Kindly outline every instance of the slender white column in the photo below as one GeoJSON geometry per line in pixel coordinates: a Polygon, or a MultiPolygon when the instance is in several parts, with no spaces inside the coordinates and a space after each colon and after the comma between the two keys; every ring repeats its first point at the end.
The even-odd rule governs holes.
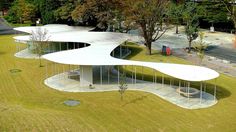
{"type": "Polygon", "coordinates": [[[131,76],[132,74],[132,85],[134,82],[134,78],[133,80],[134,76],[133,78],[133,72],[134,66],[132,64],[131,76]]]}
{"type": "Polygon", "coordinates": [[[65,65],[63,65],[63,71],[64,81],[65,79],[65,74],[66,76],[65,69],[65,65]]]}
{"type": "Polygon", "coordinates": [[[181,84],[181,80],[179,80],[179,94],[180,96],[181,84]]]}
{"type": "Polygon", "coordinates": [[[164,75],[162,73],[162,87],[164,87],[164,75]]]}
{"type": "Polygon", "coordinates": [[[47,77],[48,79],[48,64],[47,63],[48,63],[46,59],[46,79],[48,81],[47,77]]]}
{"type": "Polygon", "coordinates": [[[119,65],[118,67],[118,86],[119,84],[120,79],[119,76],[120,76],[119,73],[120,75],[119,70],[119,65]]]}
{"type": "Polygon", "coordinates": [[[205,81],[204,86],[204,92],[206,92],[207,87],[207,83],[205,81]]]}
{"type": "Polygon", "coordinates": [[[135,67],[135,86],[136,84],[136,65],[135,67]]]}
{"type": "Polygon", "coordinates": [[[108,66],[108,84],[110,84],[110,66],[108,66]]]}
{"type": "MultiPolygon", "coordinates": [[[[153,84],[155,83],[155,75],[153,74],[153,84]]],[[[154,74],[155,72],[155,70],[153,68],[153,72],[154,74]]]]}
{"type": "Polygon", "coordinates": [[[56,67],[56,63],[54,63],[54,74],[56,75],[57,74],[56,67]]]}
{"type": "Polygon", "coordinates": [[[120,59],[122,56],[122,48],[120,44],[120,59]]]}
{"type": "Polygon", "coordinates": [[[200,103],[202,103],[202,81],[200,84],[200,103]]]}
{"type": "Polygon", "coordinates": [[[155,85],[157,81],[156,72],[154,69],[155,73],[154,71],[155,77],[155,85]]]}
{"type": "Polygon", "coordinates": [[[102,66],[100,66],[100,83],[102,86],[103,81],[102,83],[102,66]]]}
{"type": "Polygon", "coordinates": [[[217,85],[216,84],[216,80],[215,78],[215,82],[214,91],[214,101],[216,101],[216,91],[217,85]]]}
{"type": "Polygon", "coordinates": [[[142,68],[142,80],[144,80],[143,69],[143,65],[142,68]]]}
{"type": "Polygon", "coordinates": [[[188,103],[189,101],[189,92],[190,82],[188,82],[188,103]]]}
{"type": "Polygon", "coordinates": [[[83,73],[84,75],[83,66],[80,66],[81,70],[80,85],[82,85],[83,81],[82,83],[81,77],[82,79],[84,77],[83,73]]]}

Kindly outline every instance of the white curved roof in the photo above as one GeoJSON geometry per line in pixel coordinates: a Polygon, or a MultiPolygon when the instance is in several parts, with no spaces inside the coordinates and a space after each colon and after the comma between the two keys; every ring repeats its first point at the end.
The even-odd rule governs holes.
{"type": "Polygon", "coordinates": [[[15,30],[28,33],[30,34],[38,28],[40,28],[44,30],[44,29],[50,33],[66,32],[69,31],[88,31],[92,29],[91,27],[87,27],[71,26],[60,24],[48,24],[50,25],[39,26],[35,27],[37,26],[20,27],[14,28],[14,30],[15,30]]]}
{"type": "MultiPolygon", "coordinates": [[[[42,57],[48,60],[61,64],[84,65],[132,65],[143,66],[147,67],[152,68],[165,74],[182,80],[191,81],[201,81],[210,80],[218,77],[219,73],[211,69],[204,67],[190,65],[163,63],[148,62],[138,61],[126,60],[115,58],[110,55],[113,50],[123,42],[127,40],[136,41],[134,40],[138,38],[127,34],[116,33],[106,32],[85,32],[70,30],[72,31],[54,33],[50,32],[50,36],[49,41],[62,42],[77,42],[86,43],[90,44],[90,46],[78,49],[63,51],[47,54],[42,57]]],[[[29,36],[18,36],[13,38],[17,39],[15,40],[25,41],[29,40],[29,36]]]]}

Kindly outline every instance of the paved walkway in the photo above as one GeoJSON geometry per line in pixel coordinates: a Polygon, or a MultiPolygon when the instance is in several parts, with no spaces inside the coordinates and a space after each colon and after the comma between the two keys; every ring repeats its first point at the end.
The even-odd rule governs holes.
{"type": "MultiPolygon", "coordinates": [[[[183,108],[190,109],[195,109],[206,108],[214,105],[218,102],[214,98],[214,96],[210,94],[203,91],[202,94],[202,99],[200,102],[200,94],[195,95],[195,96],[190,98],[182,96],[177,92],[176,91],[178,87],[174,86],[166,85],[138,80],[137,79],[136,84],[132,83],[132,79],[128,78],[126,81],[128,85],[128,90],[132,90],[148,92],[156,95],[161,98],[170,102],[171,103],[183,108]]],[[[64,73],[58,74],[48,78],[43,82],[48,86],[52,88],[60,91],[73,92],[95,92],[114,91],[118,91],[118,84],[117,79],[115,74],[111,75],[109,80],[109,84],[108,85],[108,80],[105,76],[103,79],[102,84],[100,82],[98,78],[97,80],[93,86],[93,88],[85,87],[80,87],[79,77],[76,79],[72,79],[68,78],[68,74],[69,73],[65,72],[64,73]]]]}
{"type": "MultiPolygon", "coordinates": [[[[202,62],[202,66],[204,66],[215,70],[221,73],[223,73],[230,76],[236,77],[236,63],[231,63],[230,61],[222,59],[219,58],[206,55],[202,62]]],[[[189,54],[182,49],[177,49],[173,51],[173,55],[184,59],[191,62],[196,65],[200,65],[200,60],[198,56],[193,52],[190,54],[189,54]]],[[[221,53],[220,51],[219,53],[221,53]]]]}
{"type": "Polygon", "coordinates": [[[28,48],[25,49],[20,51],[16,53],[15,52],[15,57],[27,59],[39,59],[38,55],[33,53],[29,50],[28,49],[28,48]]]}

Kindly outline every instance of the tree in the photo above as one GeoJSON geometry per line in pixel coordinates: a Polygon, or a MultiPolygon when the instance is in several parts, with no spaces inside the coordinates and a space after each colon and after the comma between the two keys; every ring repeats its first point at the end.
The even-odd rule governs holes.
{"type": "Polygon", "coordinates": [[[117,8],[121,8],[120,5],[121,5],[119,0],[87,0],[78,4],[75,9],[72,13],[72,18],[76,21],[84,21],[82,22],[87,23],[91,22],[96,24],[97,26],[98,27],[104,30],[106,30],[109,24],[115,17],[115,12],[114,12],[117,8]]]}
{"type": "Polygon", "coordinates": [[[162,37],[162,35],[166,32],[167,28],[165,26],[164,30],[162,30],[163,22],[166,22],[166,17],[165,13],[169,6],[169,1],[167,0],[124,0],[124,6],[125,4],[124,13],[127,19],[133,21],[141,27],[142,32],[141,36],[142,35],[145,41],[145,45],[147,49],[147,54],[151,55],[151,51],[152,43],[162,37]]]}
{"type": "Polygon", "coordinates": [[[126,83],[126,78],[124,74],[122,74],[121,77],[121,79],[119,83],[120,85],[119,84],[119,88],[118,92],[120,93],[121,101],[123,101],[123,96],[128,87],[128,85],[126,83]]]}
{"type": "Polygon", "coordinates": [[[236,9],[235,0],[218,0],[220,1],[224,4],[226,9],[228,12],[230,17],[234,23],[235,30],[236,28],[236,9]]]}
{"type": "Polygon", "coordinates": [[[65,24],[71,23],[69,24],[73,23],[72,14],[71,12],[74,10],[78,2],[73,0],[60,0],[60,1],[59,5],[60,4],[59,8],[58,8],[54,11],[54,15],[56,19],[56,21],[62,23],[67,23],[65,24]]]}
{"type": "Polygon", "coordinates": [[[199,65],[201,65],[203,60],[205,56],[205,50],[206,50],[208,46],[204,41],[203,43],[204,33],[202,32],[199,33],[200,40],[196,42],[194,47],[197,52],[197,56],[198,56],[200,60],[199,65]]]}
{"type": "Polygon", "coordinates": [[[35,5],[37,6],[39,15],[42,19],[42,23],[45,24],[49,24],[56,23],[56,19],[54,15],[54,11],[58,9],[60,6],[60,0],[34,0],[35,5]]]}
{"type": "Polygon", "coordinates": [[[0,0],[0,11],[2,11],[2,14],[4,17],[5,13],[4,15],[5,10],[9,9],[10,5],[13,1],[14,0],[0,0]]]}
{"type": "Polygon", "coordinates": [[[205,7],[206,12],[204,16],[204,19],[202,20],[205,20],[212,24],[212,27],[214,27],[214,23],[225,22],[229,21],[228,20],[227,15],[227,11],[223,4],[220,2],[204,1],[200,4],[205,7]]]}
{"type": "Polygon", "coordinates": [[[19,23],[24,23],[24,21],[28,21],[32,19],[34,16],[35,18],[35,6],[27,1],[25,0],[17,0],[13,2],[11,7],[10,8],[9,13],[7,19],[9,21],[15,21],[19,23]]]}
{"type": "Polygon", "coordinates": [[[180,33],[179,32],[178,27],[181,23],[182,19],[182,15],[184,10],[183,6],[184,7],[182,4],[173,4],[173,2],[170,6],[170,7],[167,14],[168,14],[169,17],[172,23],[174,23],[176,27],[176,34],[180,33]]]}
{"type": "Polygon", "coordinates": [[[35,50],[34,50],[37,55],[38,55],[39,59],[39,67],[42,67],[41,58],[41,57],[43,54],[46,47],[48,47],[48,42],[49,38],[47,30],[45,28],[44,30],[40,28],[38,28],[34,31],[32,31],[30,38],[32,45],[36,46],[35,47],[35,50]]]}
{"type": "Polygon", "coordinates": [[[202,7],[198,7],[196,3],[192,2],[188,2],[185,4],[185,8],[183,14],[183,19],[186,25],[185,28],[185,32],[187,36],[188,42],[189,42],[188,53],[192,52],[191,51],[192,45],[192,41],[196,39],[198,36],[199,21],[199,17],[203,14],[204,10],[202,7]]]}

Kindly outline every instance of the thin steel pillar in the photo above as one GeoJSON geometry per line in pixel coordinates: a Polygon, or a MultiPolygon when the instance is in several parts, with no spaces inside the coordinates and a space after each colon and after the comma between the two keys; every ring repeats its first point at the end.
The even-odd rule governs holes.
{"type": "Polygon", "coordinates": [[[122,56],[122,48],[120,44],[120,59],[122,56]]]}
{"type": "Polygon", "coordinates": [[[46,77],[47,83],[48,81],[48,64],[47,63],[48,63],[46,59],[46,77]]]}
{"type": "Polygon", "coordinates": [[[110,66],[108,66],[108,85],[110,82],[110,66]]]}
{"type": "Polygon", "coordinates": [[[188,95],[187,93],[188,97],[188,103],[189,101],[189,94],[190,82],[188,82],[188,95]]]}
{"type": "Polygon", "coordinates": [[[136,65],[135,67],[135,86],[136,84],[136,65]]]}
{"type": "Polygon", "coordinates": [[[157,81],[156,72],[154,69],[155,73],[154,72],[155,76],[155,85],[157,81]]]}
{"type": "Polygon", "coordinates": [[[143,69],[143,65],[142,68],[142,80],[144,80],[143,69]]]}
{"type": "Polygon", "coordinates": [[[102,66],[100,66],[100,84],[102,85],[103,84],[103,80],[101,79],[103,79],[102,74],[102,66]]]}
{"type": "MultiPolygon", "coordinates": [[[[80,67],[81,69],[82,75],[81,73],[82,77],[81,78],[83,79],[83,75],[84,77],[83,73],[84,74],[83,67],[84,66],[80,67]]],[[[80,83],[81,83],[81,82],[80,81],[80,83]]],[[[82,83],[82,85],[83,85],[83,84],[82,83]]],[[[82,81],[83,81],[83,80],[82,80],[82,81]]]]}
{"type": "Polygon", "coordinates": [[[216,101],[216,91],[217,85],[216,84],[216,80],[215,78],[215,82],[214,91],[214,101],[216,101]]]}
{"type": "Polygon", "coordinates": [[[202,83],[201,81],[200,88],[200,105],[202,102],[202,83]]]}
{"type": "Polygon", "coordinates": [[[118,68],[118,86],[119,84],[120,78],[119,77],[120,75],[119,70],[119,66],[117,66],[118,68]]]}
{"type": "Polygon", "coordinates": [[[181,84],[181,80],[179,80],[179,94],[180,96],[181,84]]]}
{"type": "Polygon", "coordinates": [[[132,85],[134,81],[133,80],[133,64],[132,66],[131,74],[132,76],[132,85]]]}
{"type": "MultiPolygon", "coordinates": [[[[155,82],[155,75],[153,74],[153,85],[155,82]]],[[[154,68],[153,70],[153,73],[155,72],[154,68]]]]}
{"type": "Polygon", "coordinates": [[[164,87],[164,75],[162,73],[162,87],[164,87]]]}

